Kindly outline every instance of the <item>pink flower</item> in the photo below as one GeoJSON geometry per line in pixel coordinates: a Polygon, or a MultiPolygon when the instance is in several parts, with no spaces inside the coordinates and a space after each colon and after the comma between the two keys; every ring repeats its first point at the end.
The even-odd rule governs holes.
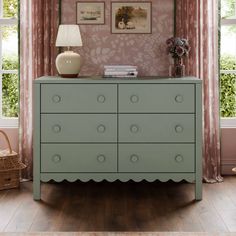
{"type": "Polygon", "coordinates": [[[174,43],[173,38],[171,38],[167,40],[166,43],[168,47],[174,46],[173,45],[174,43]]]}
{"type": "Polygon", "coordinates": [[[175,51],[178,56],[178,57],[182,57],[185,53],[185,51],[183,47],[181,46],[177,46],[175,51]]]}
{"type": "Polygon", "coordinates": [[[190,46],[187,39],[185,39],[177,37],[176,38],[172,37],[173,38],[169,38],[166,42],[167,46],[167,53],[172,55],[173,58],[180,58],[184,56],[187,56],[190,50],[190,46]]]}
{"type": "Polygon", "coordinates": [[[176,38],[175,40],[175,44],[178,46],[183,46],[184,43],[183,42],[180,38],[176,38]]]}

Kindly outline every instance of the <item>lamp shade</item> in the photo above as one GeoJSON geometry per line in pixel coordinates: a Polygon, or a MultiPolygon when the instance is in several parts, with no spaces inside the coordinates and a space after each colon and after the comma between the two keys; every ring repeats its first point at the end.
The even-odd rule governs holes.
{"type": "Polygon", "coordinates": [[[82,42],[80,30],[78,25],[60,25],[59,28],[56,41],[56,46],[59,47],[73,47],[82,46],[82,42]]]}

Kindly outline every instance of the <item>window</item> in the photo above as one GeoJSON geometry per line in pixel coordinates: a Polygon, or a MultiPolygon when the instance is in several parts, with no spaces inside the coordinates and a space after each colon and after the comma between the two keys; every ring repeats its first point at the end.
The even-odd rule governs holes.
{"type": "Polygon", "coordinates": [[[222,126],[236,126],[236,0],[221,0],[221,48],[220,69],[221,97],[220,99],[221,103],[221,108],[222,126]]]}
{"type": "Polygon", "coordinates": [[[18,123],[18,18],[18,0],[0,0],[0,127],[16,127],[18,123]]]}

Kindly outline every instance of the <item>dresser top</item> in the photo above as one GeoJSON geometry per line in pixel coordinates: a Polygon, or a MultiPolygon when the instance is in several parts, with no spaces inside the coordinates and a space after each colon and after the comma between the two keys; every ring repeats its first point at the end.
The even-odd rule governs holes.
{"type": "Polygon", "coordinates": [[[106,78],[99,76],[86,76],[88,77],[83,76],[76,78],[71,79],[58,77],[54,76],[45,76],[38,78],[33,82],[36,83],[50,83],[48,84],[55,83],[70,83],[75,84],[80,83],[84,84],[91,83],[98,84],[102,83],[113,84],[132,84],[130,83],[139,84],[146,84],[148,83],[153,84],[170,83],[170,84],[177,83],[179,84],[184,83],[182,84],[191,83],[201,83],[203,82],[199,79],[195,77],[172,78],[164,77],[151,76],[134,78],[127,78],[123,79],[117,78],[106,78]]]}

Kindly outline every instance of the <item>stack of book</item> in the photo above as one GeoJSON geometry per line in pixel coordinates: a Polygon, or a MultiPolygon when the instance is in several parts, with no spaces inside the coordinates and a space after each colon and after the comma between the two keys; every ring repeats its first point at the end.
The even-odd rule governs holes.
{"type": "Polygon", "coordinates": [[[137,67],[138,66],[124,65],[107,65],[105,66],[104,67],[104,77],[109,78],[136,78],[138,74],[137,67]]]}

